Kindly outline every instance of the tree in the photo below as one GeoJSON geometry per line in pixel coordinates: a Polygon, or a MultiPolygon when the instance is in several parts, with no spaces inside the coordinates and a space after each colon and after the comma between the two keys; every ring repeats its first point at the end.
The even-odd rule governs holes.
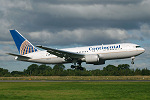
{"type": "Polygon", "coordinates": [[[38,65],[37,64],[34,64],[30,65],[27,69],[26,71],[25,69],[25,73],[28,75],[38,75],[39,71],[38,73],[38,65]]]}
{"type": "Polygon", "coordinates": [[[103,68],[103,70],[98,69],[92,70],[86,70],[83,66],[83,70],[76,69],[72,70],[74,69],[69,69],[65,70],[65,66],[62,64],[56,64],[53,68],[53,70],[50,66],[42,65],[38,66],[37,64],[33,64],[29,66],[27,66],[29,67],[22,72],[20,71],[12,71],[11,73],[6,69],[0,68],[0,76],[6,76],[4,77],[11,76],[21,76],[26,75],[26,76],[30,75],[39,76],[117,76],[138,75],[150,75],[150,70],[146,69],[148,68],[141,69],[137,69],[135,70],[129,68],[131,67],[127,64],[121,64],[116,67],[117,66],[111,65],[107,65],[107,66],[103,68]]]}
{"type": "Polygon", "coordinates": [[[49,66],[44,65],[40,65],[38,69],[40,71],[39,74],[45,76],[50,75],[50,71],[52,71],[52,68],[49,66]]]}
{"type": "Polygon", "coordinates": [[[37,68],[38,70],[38,65],[37,64],[34,64],[30,65],[27,69],[27,70],[32,71],[36,70],[37,68]]]}
{"type": "Polygon", "coordinates": [[[117,69],[118,67],[118,75],[122,76],[133,75],[134,74],[134,70],[129,69],[130,67],[130,65],[126,64],[122,64],[118,65],[117,69]]]}
{"type": "Polygon", "coordinates": [[[62,64],[56,64],[53,68],[53,70],[64,70],[65,68],[66,67],[62,64]]]}
{"type": "Polygon", "coordinates": [[[111,75],[116,76],[118,71],[116,66],[112,65],[109,65],[103,68],[103,75],[106,76],[104,75],[109,76],[113,76],[111,75]]]}
{"type": "Polygon", "coordinates": [[[150,70],[149,70],[146,68],[142,69],[142,70],[141,74],[144,75],[150,75],[150,70]]]}
{"type": "Polygon", "coordinates": [[[7,69],[0,68],[0,76],[10,76],[10,71],[9,73],[7,69]]]}
{"type": "Polygon", "coordinates": [[[12,71],[11,74],[13,76],[23,76],[25,74],[23,72],[19,71],[12,71]]]}
{"type": "Polygon", "coordinates": [[[134,72],[134,75],[143,75],[141,73],[143,72],[141,70],[137,68],[134,72]]]}
{"type": "Polygon", "coordinates": [[[121,64],[120,65],[119,64],[117,68],[119,69],[117,70],[129,69],[130,65],[126,64],[121,64]]]}

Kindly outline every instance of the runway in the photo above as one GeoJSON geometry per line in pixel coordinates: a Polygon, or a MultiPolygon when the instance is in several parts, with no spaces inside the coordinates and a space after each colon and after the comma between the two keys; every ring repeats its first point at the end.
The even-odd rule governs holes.
{"type": "Polygon", "coordinates": [[[150,82],[150,80],[0,80],[0,82],[150,82]]]}

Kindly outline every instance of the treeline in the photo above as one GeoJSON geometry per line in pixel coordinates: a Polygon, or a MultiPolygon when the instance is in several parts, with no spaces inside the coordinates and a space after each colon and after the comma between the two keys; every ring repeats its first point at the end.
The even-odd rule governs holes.
{"type": "Polygon", "coordinates": [[[3,77],[9,77],[14,76],[12,77],[23,76],[126,76],[143,75],[150,75],[150,70],[146,69],[148,68],[140,69],[130,69],[130,66],[127,64],[121,64],[117,66],[111,65],[109,65],[103,68],[103,70],[98,69],[92,70],[86,70],[86,68],[82,69],[84,70],[70,69],[65,69],[65,66],[63,64],[59,64],[55,65],[52,69],[50,66],[44,65],[40,65],[40,66],[36,64],[31,64],[33,65],[28,66],[28,68],[23,71],[14,71],[10,72],[6,69],[0,68],[0,76],[3,77]]]}

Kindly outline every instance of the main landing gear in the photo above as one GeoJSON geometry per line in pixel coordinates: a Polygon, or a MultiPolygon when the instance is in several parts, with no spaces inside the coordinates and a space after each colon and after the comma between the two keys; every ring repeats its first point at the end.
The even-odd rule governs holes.
{"type": "Polygon", "coordinates": [[[74,65],[71,65],[71,68],[74,68],[78,70],[82,70],[85,69],[81,66],[81,62],[76,63],[78,64],[77,67],[75,62],[74,65]]]}
{"type": "Polygon", "coordinates": [[[134,64],[135,57],[131,57],[131,61],[132,59],[131,64],[134,64]]]}

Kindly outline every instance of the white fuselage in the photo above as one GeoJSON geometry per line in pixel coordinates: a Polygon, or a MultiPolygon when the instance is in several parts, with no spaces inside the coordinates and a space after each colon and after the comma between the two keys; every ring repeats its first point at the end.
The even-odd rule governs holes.
{"type": "MultiPolygon", "coordinates": [[[[91,46],[83,47],[69,48],[63,49],[59,49],[62,50],[76,53],[87,55],[98,55],[99,57],[99,59],[106,60],[121,59],[133,57],[137,56],[143,53],[145,50],[138,45],[129,43],[124,43],[120,44],[116,44],[104,45],[91,46]]],[[[32,58],[25,61],[32,62],[41,63],[50,64],[67,63],[71,63],[67,61],[66,62],[65,58],[61,58],[56,56],[49,53],[45,50],[46,51],[39,51],[27,54],[25,56],[32,58]]],[[[86,58],[83,57],[81,60],[82,62],[86,62],[86,58]]],[[[22,59],[16,58],[17,60],[21,60],[22,59]]]]}

